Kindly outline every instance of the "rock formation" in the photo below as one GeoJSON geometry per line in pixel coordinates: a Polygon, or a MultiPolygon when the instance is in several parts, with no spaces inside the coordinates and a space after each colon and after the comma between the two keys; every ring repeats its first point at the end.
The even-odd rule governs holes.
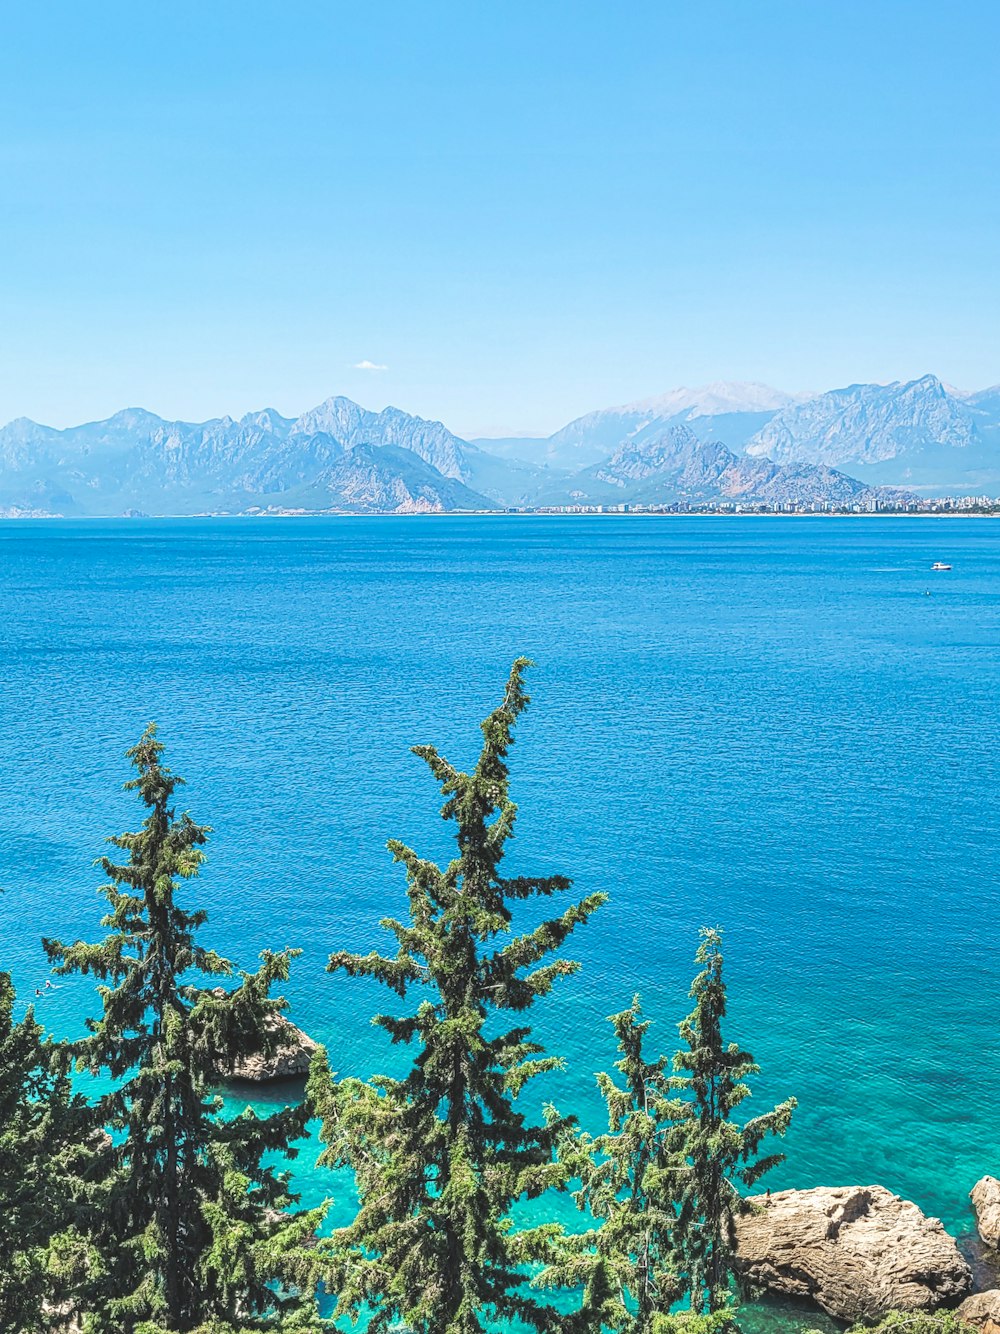
{"type": "Polygon", "coordinates": [[[985,1334],[1000,1334],[1000,1290],[994,1289],[974,1294],[963,1301],[955,1313],[960,1320],[985,1334]]]}
{"type": "MultiPolygon", "coordinates": [[[[257,1052],[231,1060],[220,1054],[216,1067],[220,1079],[225,1081],[270,1082],[303,1078],[307,1075],[311,1059],[318,1046],[316,1042],[282,1015],[272,1015],[268,1021],[268,1032],[276,1036],[276,1044],[270,1052],[257,1052]]],[[[224,994],[221,989],[216,989],[216,994],[224,994]]]]}
{"type": "Polygon", "coordinates": [[[973,1188],[970,1194],[977,1221],[977,1229],[983,1242],[992,1247],[1000,1247],[1000,1180],[991,1176],[984,1176],[973,1188]]]}
{"type": "Polygon", "coordinates": [[[915,1205],[878,1186],[782,1191],[768,1197],[752,1197],[753,1211],[737,1220],[737,1253],[740,1270],[752,1286],[799,1299],[812,1299],[832,1316],[848,1321],[876,1318],[889,1310],[927,1311],[956,1303],[971,1290],[971,1271],[939,1220],[927,1218],[915,1205]]]}
{"type": "Polygon", "coordinates": [[[308,1035],[284,1018],[277,1020],[280,1033],[280,1044],[272,1054],[256,1053],[239,1059],[231,1066],[226,1067],[224,1073],[226,1079],[256,1082],[267,1082],[306,1077],[308,1073],[310,1061],[318,1045],[308,1035]]]}
{"type": "Polygon", "coordinates": [[[844,505],[874,501],[884,504],[897,504],[912,498],[899,491],[871,490],[866,484],[824,466],[804,464],[780,465],[769,459],[736,454],[718,441],[702,441],[686,425],[672,425],[655,435],[636,437],[622,444],[611,457],[555,485],[586,501],[653,503],[703,503],[730,500],[748,504],[825,503],[844,505]]]}

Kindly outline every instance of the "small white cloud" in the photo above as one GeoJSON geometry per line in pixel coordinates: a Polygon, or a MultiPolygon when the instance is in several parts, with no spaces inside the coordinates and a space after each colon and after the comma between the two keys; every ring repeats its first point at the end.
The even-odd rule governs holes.
{"type": "Polygon", "coordinates": [[[384,364],[375,363],[367,359],[354,364],[353,368],[357,370],[371,372],[383,372],[388,370],[388,366],[384,364]]]}

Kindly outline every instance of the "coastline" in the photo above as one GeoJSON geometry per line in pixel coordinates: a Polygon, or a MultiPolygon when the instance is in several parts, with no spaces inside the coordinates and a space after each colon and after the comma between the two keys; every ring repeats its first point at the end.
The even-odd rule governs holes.
{"type": "MultiPolygon", "coordinates": [[[[905,524],[730,525],[485,524],[488,515],[433,515],[452,524],[181,522],[68,521],[6,528],[7,693],[7,868],[26,910],[7,930],[27,994],[39,983],[30,919],[69,891],[118,817],[117,774],[103,756],[133,726],[166,711],[188,768],[211,785],[211,820],[223,830],[255,819],[256,792],[266,785],[269,805],[251,894],[234,842],[218,842],[206,880],[213,936],[226,949],[254,948],[287,888],[280,867],[298,805],[296,773],[324,775],[315,806],[322,826],[351,836],[320,841],[288,907],[296,924],[322,922],[330,945],[368,896],[402,892],[380,849],[426,778],[406,757],[390,771],[400,790],[385,806],[383,766],[392,740],[449,739],[452,718],[476,708],[494,659],[512,643],[535,653],[546,682],[569,681],[523,775],[532,794],[519,827],[529,848],[558,827],[582,886],[613,884],[624,844],[637,851],[615,906],[613,945],[593,952],[584,981],[563,990],[551,1032],[568,1035],[567,1074],[553,1077],[552,1102],[589,1101],[591,1072],[605,1060],[600,1034],[623,943],[630,942],[628,980],[664,1018],[677,987],[676,934],[700,905],[733,923],[734,944],[755,958],[744,1010],[767,1068],[781,1069],[803,1105],[777,1189],[877,1180],[958,1232],[969,1230],[968,1187],[995,1166],[988,1131],[997,1052],[964,1067],[961,1030],[934,1031],[942,1007],[974,1029],[988,1013],[997,965],[986,947],[996,924],[996,904],[983,892],[991,874],[989,703],[996,681],[997,541],[970,526],[948,524],[939,536],[905,524]],[[55,825],[43,784],[54,744],[66,771],[87,776],[60,826],[56,880],[39,866],[36,837],[55,825]],[[884,978],[864,942],[876,928],[900,939],[899,967],[884,978]],[[570,728],[581,758],[563,783],[545,792],[545,755],[563,753],[570,728]],[[843,1145],[824,1143],[829,1082],[845,1088],[843,1145]],[[422,681],[425,659],[443,646],[453,685],[441,696],[422,681]],[[932,1079],[924,1036],[943,1046],[932,1067],[964,1070],[960,1096],[932,1079]],[[859,1030],[855,1002],[878,976],[886,1005],[859,1030]],[[817,1017],[830,1041],[821,1071],[800,1039],[817,1017]],[[668,791],[676,840],[663,838],[646,819],[668,791]],[[360,731],[376,762],[361,784],[348,781],[360,731]],[[894,1023],[904,994],[922,1010],[915,1040],[894,1023]],[[787,967],[804,950],[810,961],[790,995],[787,967]],[[956,574],[929,578],[934,559],[953,560],[956,574]],[[935,969],[933,996],[923,997],[918,979],[935,969]],[[225,766],[204,758],[225,747],[225,766]],[[984,983],[967,993],[970,968],[984,983]]],[[[321,997],[328,984],[319,964],[298,974],[292,1012],[357,1070],[379,1070],[380,1053],[365,1026],[346,1032],[321,997]]],[[[62,988],[44,1001],[46,1023],[75,1024],[74,993],[62,988]]],[[[439,837],[437,809],[407,827],[415,842],[439,837]]],[[[88,921],[67,899],[65,931],[82,937],[88,921]]],[[[304,1163],[301,1187],[322,1191],[304,1163]]]]}
{"type": "Polygon", "coordinates": [[[33,515],[0,515],[0,524],[26,525],[36,523],[124,523],[140,525],[147,522],[223,520],[259,521],[318,519],[377,519],[438,520],[480,518],[486,519],[659,520],[688,520],[692,519],[737,520],[759,519],[774,520],[843,520],[968,519],[983,520],[1000,519],[1000,504],[996,510],[989,512],[962,510],[935,511],[821,512],[799,511],[721,512],[713,510],[649,512],[609,511],[566,512],[515,510],[383,511],[303,511],[248,514],[225,512],[209,512],[194,514],[90,515],[37,514],[33,515]]]}

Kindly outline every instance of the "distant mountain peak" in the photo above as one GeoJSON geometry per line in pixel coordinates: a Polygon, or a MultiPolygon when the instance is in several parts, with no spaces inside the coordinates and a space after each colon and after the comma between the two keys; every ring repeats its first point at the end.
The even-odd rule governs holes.
{"type": "Polygon", "coordinates": [[[30,439],[54,431],[55,428],[44,426],[25,416],[21,416],[12,420],[0,429],[0,434],[11,439],[30,439]]]}
{"type": "Polygon", "coordinates": [[[758,382],[718,381],[699,387],[681,386],[661,394],[608,410],[621,412],[644,411],[663,417],[674,416],[685,413],[695,416],[711,416],[733,413],[777,411],[810,396],[792,394],[758,382]]]}
{"type": "Polygon", "coordinates": [[[488,510],[497,508],[496,502],[467,487],[459,480],[443,475],[429,463],[410,450],[392,445],[365,444],[357,445],[343,455],[312,484],[312,491],[324,486],[331,492],[332,508],[347,508],[392,513],[431,513],[457,509],[472,510],[488,510]]]}
{"type": "Polygon", "coordinates": [[[255,427],[260,430],[279,431],[286,431],[293,423],[294,419],[285,418],[273,408],[269,407],[260,410],[244,414],[239,420],[240,427],[255,427]]]}
{"type": "Polygon", "coordinates": [[[266,407],[235,420],[228,415],[201,422],[170,421],[133,406],[104,420],[58,430],[21,417],[0,429],[0,511],[103,515],[134,511],[163,514],[280,509],[446,509],[567,503],[572,497],[647,503],[674,497],[754,496],[762,500],[844,499],[877,484],[941,494],[977,494],[1000,491],[1000,386],[961,395],[931,373],[906,381],[855,384],[818,394],[792,394],[753,382],[719,382],[684,388],[579,418],[546,440],[483,441],[477,450],[440,423],[392,407],[371,411],[343,395],[333,395],[294,419],[266,407]]]}
{"type": "Polygon", "coordinates": [[[516,456],[561,467],[585,467],[608,456],[622,443],[659,430],[671,423],[697,424],[700,438],[715,437],[738,449],[775,413],[810,396],[796,395],[758,383],[717,381],[700,387],[680,387],[649,398],[592,412],[572,421],[539,446],[521,449],[516,456]]]}
{"type": "MultiPolygon", "coordinates": [[[[911,381],[894,381],[887,384],[856,384],[824,393],[806,402],[781,409],[746,445],[747,454],[767,457],[781,463],[801,462],[839,467],[869,467],[908,457],[926,458],[927,453],[969,448],[976,443],[976,426],[964,403],[951,397],[938,377],[929,373],[911,381]]],[[[900,483],[905,484],[907,477],[901,474],[900,483]]]]}
{"type": "Polygon", "coordinates": [[[467,480],[468,469],[465,457],[465,442],[453,434],[440,422],[416,417],[390,405],[378,413],[365,409],[345,396],[333,396],[296,419],[290,430],[291,436],[311,435],[319,431],[327,432],[349,450],[364,444],[394,445],[411,450],[446,476],[461,480],[467,480]]]}
{"type": "Polygon", "coordinates": [[[167,421],[141,408],[125,408],[107,419],[57,431],[23,419],[0,429],[0,508],[39,508],[69,514],[118,514],[130,509],[159,514],[242,511],[265,499],[268,506],[283,507],[285,496],[312,497],[314,508],[337,509],[345,497],[335,489],[338,478],[358,491],[349,508],[365,508],[365,496],[395,498],[389,508],[490,508],[495,503],[464,485],[470,473],[465,444],[443,426],[392,408],[375,413],[338,394],[293,420],[267,408],[235,420],[228,414],[202,422],[167,421]],[[364,459],[369,475],[368,492],[342,458],[363,446],[384,451],[364,459]]]}
{"type": "Polygon", "coordinates": [[[164,419],[146,409],[135,407],[129,407],[118,411],[109,418],[102,422],[89,423],[93,425],[101,425],[125,430],[144,429],[165,424],[164,419]]]}

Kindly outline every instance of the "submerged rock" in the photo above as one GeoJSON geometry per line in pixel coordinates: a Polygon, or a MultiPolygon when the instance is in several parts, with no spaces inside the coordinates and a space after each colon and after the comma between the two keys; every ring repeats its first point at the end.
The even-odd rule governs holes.
{"type": "Polygon", "coordinates": [[[994,1289],[975,1294],[965,1299],[957,1309],[956,1314],[960,1320],[985,1334],[1000,1334],[1000,1290],[994,1289]]]}
{"type": "Polygon", "coordinates": [[[971,1290],[971,1270],[939,1220],[926,1217],[915,1205],[878,1186],[783,1191],[764,1197],[752,1197],[753,1211],[736,1220],[737,1258],[742,1275],[752,1286],[799,1299],[811,1299],[831,1315],[850,1322],[875,1318],[890,1310],[927,1311],[955,1304],[971,1290]]]}
{"type": "Polygon", "coordinates": [[[991,1176],[984,1176],[973,1188],[970,1195],[977,1221],[977,1229],[982,1240],[988,1245],[994,1247],[1000,1246],[1000,1180],[991,1176]]]}
{"type": "Polygon", "coordinates": [[[959,1249],[970,1268],[972,1275],[972,1292],[979,1293],[1000,1288],[1000,1252],[983,1242],[976,1231],[973,1230],[962,1234],[957,1238],[959,1249]]]}

